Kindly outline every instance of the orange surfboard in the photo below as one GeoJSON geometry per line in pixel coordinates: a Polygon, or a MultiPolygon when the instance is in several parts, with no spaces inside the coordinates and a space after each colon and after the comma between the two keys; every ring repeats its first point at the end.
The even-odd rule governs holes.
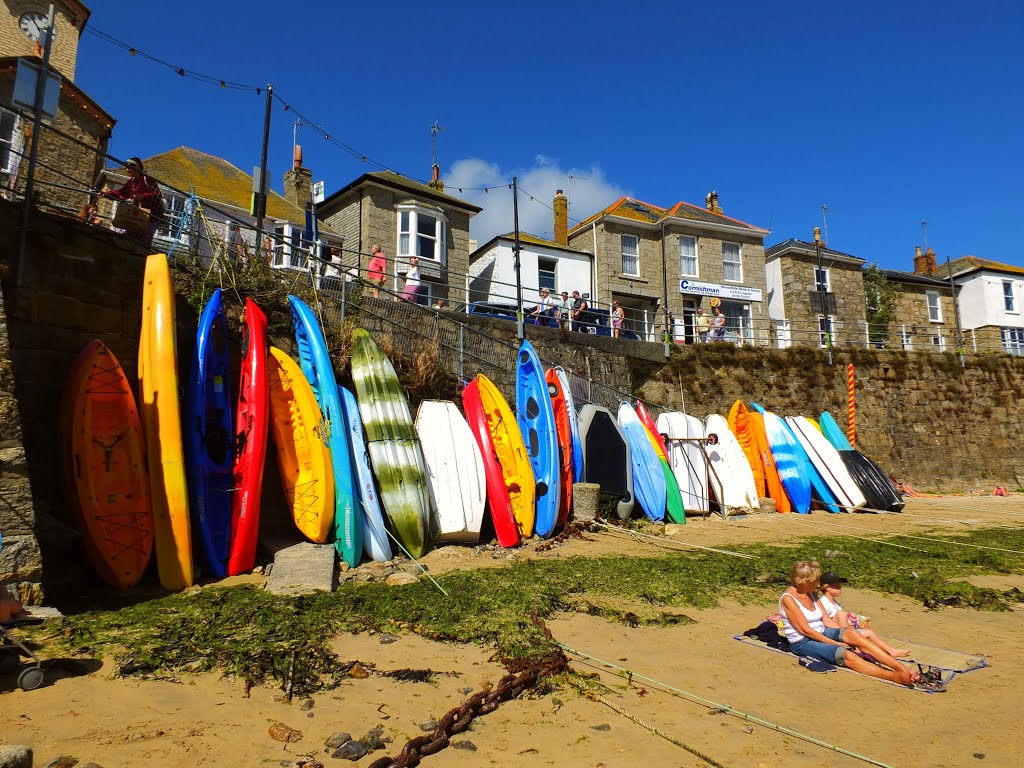
{"type": "Polygon", "coordinates": [[[62,409],[62,448],[68,501],[82,534],[88,558],[103,580],[120,589],[129,589],[141,580],[151,555],[154,531],[141,423],[130,385],[118,360],[100,340],[92,340],[83,350],[75,361],[65,387],[62,409]]]}
{"type": "Polygon", "coordinates": [[[752,436],[760,458],[768,497],[772,498],[776,503],[776,512],[781,513],[793,512],[793,506],[785,491],[777,471],[767,437],[764,425],[763,415],[755,411],[748,411],[747,415],[749,432],[752,436]]]}
{"type": "Polygon", "coordinates": [[[572,464],[572,439],[566,400],[557,371],[553,368],[546,371],[546,380],[550,397],[551,397],[560,455],[559,467],[560,485],[559,509],[556,521],[556,529],[564,526],[569,516],[571,507],[573,479],[572,464]]]}
{"type": "Polygon", "coordinates": [[[753,472],[755,487],[759,496],[763,498],[766,494],[765,474],[763,467],[763,463],[758,451],[754,436],[751,431],[749,420],[749,413],[742,401],[736,400],[730,409],[727,419],[728,426],[736,437],[753,472]]]}

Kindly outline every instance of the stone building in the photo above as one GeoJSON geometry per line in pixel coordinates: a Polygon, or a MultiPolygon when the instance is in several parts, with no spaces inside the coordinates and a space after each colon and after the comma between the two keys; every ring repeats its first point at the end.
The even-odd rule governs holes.
{"type": "MultiPolygon", "coordinates": [[[[56,0],[55,5],[55,35],[51,47],[50,68],[61,76],[59,100],[55,119],[45,123],[40,136],[34,190],[41,204],[66,212],[77,212],[90,199],[87,190],[93,187],[104,166],[104,159],[115,120],[74,83],[79,38],[90,15],[88,8],[74,0],[56,0]]],[[[22,115],[9,109],[20,57],[41,66],[42,54],[40,29],[45,26],[49,3],[30,0],[4,0],[5,13],[0,13],[0,105],[0,147],[0,193],[7,197],[23,190],[31,141],[32,119],[30,114],[22,115]]]]}
{"type": "Polygon", "coordinates": [[[345,240],[343,262],[346,270],[357,269],[365,278],[372,245],[379,244],[388,261],[387,290],[401,291],[410,256],[418,256],[428,304],[441,297],[451,305],[465,301],[470,248],[469,221],[481,208],[445,193],[438,166],[434,164],[432,182],[423,184],[391,171],[366,173],[330,195],[317,206],[317,216],[345,240]]]}
{"type": "Polygon", "coordinates": [[[594,254],[594,299],[592,303],[606,311],[612,301],[619,301],[626,313],[626,328],[644,339],[655,339],[664,321],[663,299],[667,291],[669,313],[675,318],[673,333],[677,341],[693,341],[693,319],[698,306],[707,309],[710,299],[718,299],[727,318],[727,339],[737,343],[769,343],[766,309],[762,301],[766,287],[764,240],[770,231],[724,215],[716,192],[708,193],[704,207],[681,201],[666,209],[624,196],[569,230],[567,238],[569,248],[594,254]]]}
{"type": "Polygon", "coordinates": [[[974,256],[966,256],[951,261],[953,279],[957,286],[959,307],[966,349],[984,352],[1005,352],[1017,356],[1024,354],[1024,268],[974,256]]]}
{"type": "Polygon", "coordinates": [[[864,345],[866,338],[865,297],[862,270],[866,260],[827,247],[822,241],[820,248],[820,260],[817,244],[792,238],[767,248],[765,262],[769,316],[775,327],[776,340],[781,347],[796,344],[826,346],[829,336],[833,346],[844,344],[864,345]]]}

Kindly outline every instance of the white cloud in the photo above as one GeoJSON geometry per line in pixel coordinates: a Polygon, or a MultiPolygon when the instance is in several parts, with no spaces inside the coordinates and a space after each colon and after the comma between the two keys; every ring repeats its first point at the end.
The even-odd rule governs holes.
{"type": "Polygon", "coordinates": [[[626,193],[623,189],[607,180],[602,169],[594,165],[584,169],[563,169],[555,159],[537,154],[531,168],[510,170],[478,158],[468,158],[457,161],[443,178],[446,192],[484,208],[470,221],[471,236],[481,245],[497,235],[512,232],[514,227],[511,181],[513,176],[518,177],[519,197],[519,226],[521,231],[548,238],[553,235],[553,213],[551,207],[556,191],[562,189],[569,198],[569,227],[604,208],[626,193]],[[497,187],[484,193],[481,187],[497,187]]]}

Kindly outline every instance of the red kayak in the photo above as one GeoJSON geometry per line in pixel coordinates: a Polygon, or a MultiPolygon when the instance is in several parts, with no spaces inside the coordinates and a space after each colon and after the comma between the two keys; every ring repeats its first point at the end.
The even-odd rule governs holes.
{"type": "Polygon", "coordinates": [[[477,381],[474,377],[464,389],[462,396],[466,418],[480,448],[484,464],[486,480],[488,505],[499,544],[504,547],[512,547],[520,544],[520,536],[502,469],[497,459],[491,437],[485,412],[480,397],[477,381]]]}
{"type": "Polygon", "coordinates": [[[236,420],[234,476],[235,490],[232,507],[232,530],[228,574],[237,575],[254,569],[260,510],[260,500],[267,443],[269,419],[269,397],[267,375],[268,341],[266,317],[257,304],[247,297],[244,316],[246,325],[243,346],[243,355],[236,420]]]}
{"type": "Polygon", "coordinates": [[[570,423],[566,400],[557,371],[549,369],[545,376],[552,405],[560,454],[559,461],[559,476],[561,488],[558,514],[556,520],[556,529],[564,526],[571,510],[573,478],[572,465],[573,448],[570,423]]]}

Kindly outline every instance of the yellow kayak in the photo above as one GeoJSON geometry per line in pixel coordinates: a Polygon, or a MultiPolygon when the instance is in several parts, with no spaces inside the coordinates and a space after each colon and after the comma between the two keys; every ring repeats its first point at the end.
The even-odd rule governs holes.
{"type": "Polygon", "coordinates": [[[322,435],[321,413],[313,392],[298,364],[286,352],[271,346],[268,361],[268,384],[270,400],[271,428],[283,490],[297,527],[311,541],[325,543],[329,540],[334,520],[334,478],[330,454],[322,435]]]}
{"type": "Polygon", "coordinates": [[[478,374],[477,381],[481,403],[486,417],[496,456],[501,467],[517,526],[522,537],[527,538],[533,535],[536,512],[536,480],[525,444],[515,415],[498,389],[484,374],[478,374]]]}
{"type": "Polygon", "coordinates": [[[147,257],[142,300],[142,318],[138,365],[141,421],[146,442],[159,581],[167,590],[181,590],[193,584],[193,570],[189,509],[182,439],[177,363],[173,289],[166,254],[158,253],[147,257]]]}

